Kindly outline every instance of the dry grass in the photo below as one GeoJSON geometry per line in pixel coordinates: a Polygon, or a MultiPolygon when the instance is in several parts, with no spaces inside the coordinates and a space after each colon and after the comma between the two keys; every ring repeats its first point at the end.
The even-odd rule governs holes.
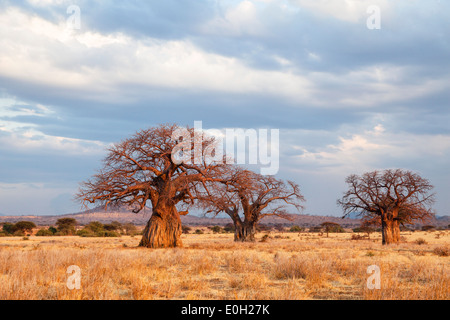
{"type": "Polygon", "coordinates": [[[259,234],[256,243],[234,243],[232,234],[183,235],[184,248],[151,250],[136,247],[140,237],[107,238],[51,237],[46,238],[30,237],[29,241],[21,238],[0,238],[0,299],[190,299],[256,299],[260,300],[321,299],[449,299],[449,245],[450,231],[438,233],[426,232],[402,233],[404,243],[387,247],[381,246],[379,235],[372,234],[370,239],[351,240],[351,234],[330,234],[329,238],[311,233],[273,235],[265,242],[259,241],[265,234],[259,234]],[[372,264],[381,268],[381,290],[367,290],[367,268],[372,264]],[[81,267],[81,290],[69,290],[66,285],[69,275],[65,272],[71,264],[81,267]]]}

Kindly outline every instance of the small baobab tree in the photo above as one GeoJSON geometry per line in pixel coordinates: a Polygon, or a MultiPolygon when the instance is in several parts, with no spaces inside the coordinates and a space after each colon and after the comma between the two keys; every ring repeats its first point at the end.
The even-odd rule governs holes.
{"type": "Polygon", "coordinates": [[[382,244],[398,243],[400,240],[400,224],[411,223],[416,220],[420,220],[424,221],[434,215],[430,207],[434,202],[434,194],[430,193],[433,187],[428,180],[423,178],[419,175],[410,171],[399,169],[393,170],[375,171],[366,173],[360,176],[356,175],[351,175],[345,180],[348,185],[348,189],[337,203],[344,209],[344,217],[351,213],[359,213],[365,220],[380,221],[382,232],[382,244]]]}
{"type": "Polygon", "coordinates": [[[91,179],[82,184],[76,197],[83,203],[99,203],[105,206],[120,206],[125,205],[133,208],[133,212],[137,213],[146,207],[147,203],[151,203],[152,215],[144,230],[140,246],[152,248],[175,247],[183,245],[180,238],[182,231],[180,215],[189,213],[180,210],[179,206],[186,208],[194,204],[196,187],[201,186],[204,190],[208,182],[214,181],[214,177],[227,167],[219,161],[213,161],[213,157],[204,157],[214,149],[215,143],[214,138],[208,137],[202,133],[196,132],[191,128],[182,128],[176,125],[161,125],[140,131],[131,137],[108,148],[109,152],[105,159],[103,168],[91,179]]]}
{"type": "Polygon", "coordinates": [[[212,191],[201,197],[201,206],[215,215],[224,212],[229,215],[233,222],[235,229],[235,241],[254,241],[257,223],[263,218],[269,216],[277,216],[287,219],[291,218],[286,208],[292,207],[299,211],[304,208],[301,203],[305,201],[298,185],[291,181],[285,182],[270,176],[265,176],[239,167],[235,167],[231,170],[227,171],[227,175],[222,177],[221,183],[214,184],[212,191]]]}

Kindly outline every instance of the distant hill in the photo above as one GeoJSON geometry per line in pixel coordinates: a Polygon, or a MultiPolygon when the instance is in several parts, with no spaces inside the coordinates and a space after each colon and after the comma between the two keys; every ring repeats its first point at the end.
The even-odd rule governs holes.
{"type": "MultiPolygon", "coordinates": [[[[49,216],[0,216],[0,222],[9,222],[14,223],[22,220],[33,221],[35,224],[43,226],[54,225],[59,218],[73,218],[77,220],[79,224],[84,225],[94,221],[99,221],[103,223],[109,223],[113,221],[118,221],[122,223],[130,222],[136,225],[141,226],[146,225],[151,216],[151,208],[146,208],[138,214],[133,213],[131,208],[123,207],[118,208],[110,207],[106,210],[102,207],[99,207],[81,212],[72,214],[49,216]]],[[[289,220],[271,216],[263,218],[260,223],[270,226],[279,225],[287,227],[295,225],[303,227],[310,227],[317,226],[324,222],[334,222],[339,224],[345,228],[354,228],[360,226],[360,219],[348,218],[343,219],[339,217],[329,216],[291,214],[289,220]]],[[[230,218],[219,218],[201,217],[190,214],[181,217],[183,225],[198,226],[225,225],[232,222],[230,218]]],[[[439,216],[426,224],[433,225],[437,227],[447,227],[450,223],[450,216],[439,216]]],[[[425,224],[417,223],[418,227],[425,224]]]]}

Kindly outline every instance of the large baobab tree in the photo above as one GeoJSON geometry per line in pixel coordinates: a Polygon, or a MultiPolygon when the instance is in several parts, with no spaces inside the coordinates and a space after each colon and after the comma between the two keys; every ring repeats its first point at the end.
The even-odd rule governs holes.
{"type": "Polygon", "coordinates": [[[434,202],[434,194],[430,193],[433,187],[428,180],[413,172],[400,169],[393,170],[375,171],[366,173],[360,176],[356,175],[351,175],[345,180],[348,185],[348,189],[337,203],[344,209],[344,217],[351,213],[359,213],[365,220],[374,222],[378,220],[382,228],[382,244],[398,243],[400,239],[400,224],[410,223],[419,219],[423,221],[433,216],[431,206],[434,202]]]}
{"type": "Polygon", "coordinates": [[[290,181],[286,183],[271,176],[266,176],[234,166],[233,170],[229,170],[226,177],[222,177],[221,183],[216,183],[209,193],[201,198],[201,205],[216,215],[223,211],[230,216],[235,226],[235,241],[255,241],[256,224],[264,217],[269,216],[277,216],[289,219],[287,208],[292,207],[298,210],[304,209],[301,203],[305,200],[298,185],[290,181]]]}
{"type": "Polygon", "coordinates": [[[151,203],[152,215],[144,230],[140,246],[152,248],[175,247],[183,245],[180,238],[182,231],[180,216],[188,211],[179,211],[177,205],[192,205],[195,198],[195,190],[200,185],[204,191],[207,185],[226,167],[219,162],[210,161],[202,156],[215,145],[215,140],[188,128],[181,128],[176,125],[161,125],[145,130],[139,131],[133,136],[109,148],[109,152],[105,159],[103,168],[91,179],[81,184],[77,197],[82,203],[99,203],[105,206],[118,206],[125,205],[133,207],[136,214],[146,207],[147,201],[151,203]]]}

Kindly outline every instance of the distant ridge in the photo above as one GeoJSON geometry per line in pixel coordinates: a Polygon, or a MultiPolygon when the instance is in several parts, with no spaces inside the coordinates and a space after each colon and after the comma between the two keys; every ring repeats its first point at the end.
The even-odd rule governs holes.
{"type": "MultiPolygon", "coordinates": [[[[25,216],[0,216],[0,222],[9,222],[13,223],[23,220],[32,221],[37,225],[43,226],[54,225],[59,218],[73,218],[77,220],[79,224],[84,225],[95,220],[104,223],[109,223],[113,221],[118,221],[122,223],[131,223],[142,226],[146,225],[151,216],[152,209],[147,207],[138,214],[133,213],[131,207],[109,207],[106,211],[104,207],[97,207],[77,213],[61,215],[47,216],[35,216],[31,215],[25,216]]],[[[360,225],[360,219],[344,218],[329,216],[291,214],[289,220],[271,216],[263,218],[259,223],[271,226],[277,225],[281,225],[285,227],[296,225],[303,227],[310,227],[317,226],[324,222],[334,222],[339,224],[345,228],[354,228],[360,225]]],[[[184,225],[197,226],[207,226],[218,225],[223,226],[232,222],[230,218],[214,218],[197,216],[190,214],[185,216],[181,216],[181,220],[184,225]]],[[[417,223],[419,226],[428,224],[438,227],[447,227],[450,223],[450,216],[438,216],[430,222],[424,223],[417,223]]]]}

